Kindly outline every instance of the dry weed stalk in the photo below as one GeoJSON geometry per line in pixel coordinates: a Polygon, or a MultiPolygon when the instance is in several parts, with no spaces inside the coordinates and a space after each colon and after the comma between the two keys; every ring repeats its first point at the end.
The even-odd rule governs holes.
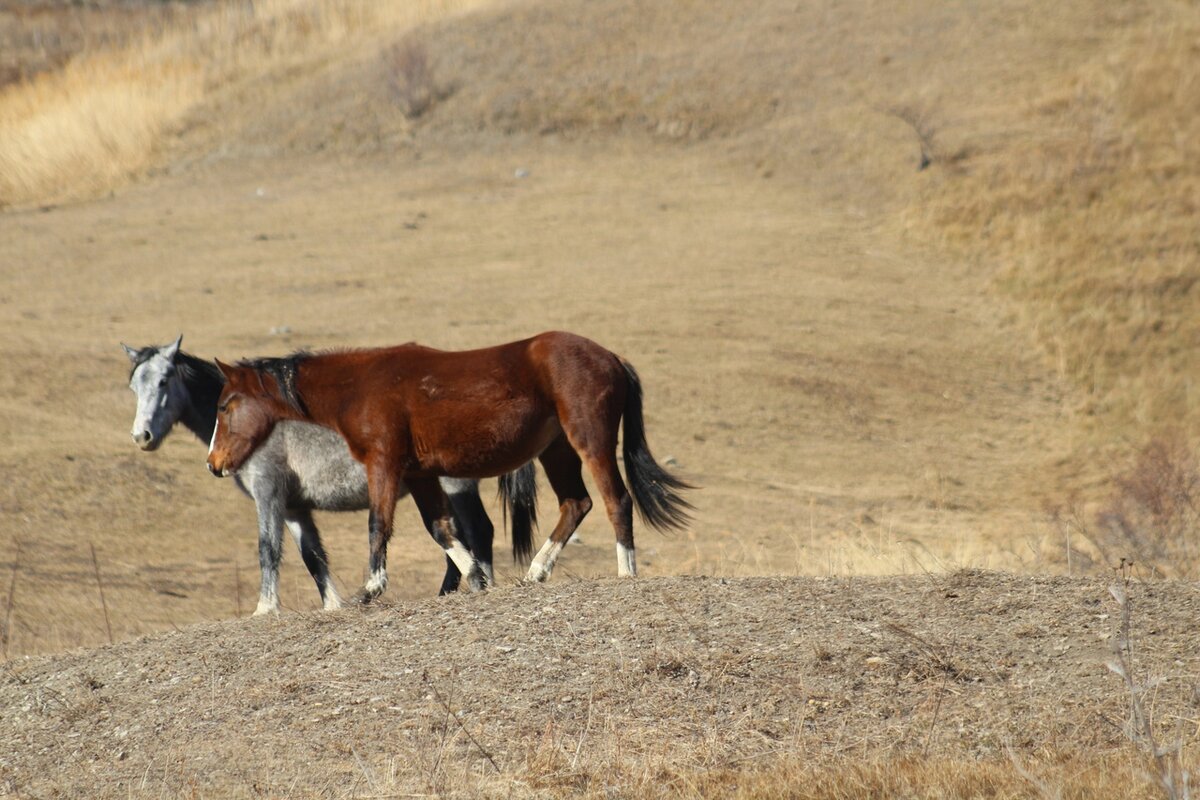
{"type": "Polygon", "coordinates": [[[923,171],[933,163],[935,150],[934,140],[937,133],[937,129],[932,120],[932,114],[928,109],[920,108],[910,105],[903,105],[890,108],[886,112],[909,125],[916,135],[920,148],[920,159],[916,171],[923,171]]]}
{"type": "Polygon", "coordinates": [[[430,678],[426,670],[422,675],[423,680],[430,689],[434,697],[450,719],[454,721],[467,738],[484,757],[497,773],[502,773],[501,769],[491,754],[466,727],[458,716],[453,710],[450,704],[430,678]]]}
{"type": "Polygon", "coordinates": [[[20,565],[21,543],[19,539],[14,538],[14,545],[15,549],[13,567],[6,599],[4,625],[0,632],[0,655],[4,660],[8,660],[8,648],[11,637],[11,623],[14,604],[15,588],[20,565]]]}
{"type": "Polygon", "coordinates": [[[108,640],[111,645],[114,642],[104,590],[95,549],[94,543],[89,543],[94,572],[99,592],[108,640]]]}
{"type": "Polygon", "coordinates": [[[1156,772],[1155,778],[1169,800],[1190,800],[1189,774],[1182,764],[1182,741],[1177,741],[1171,748],[1160,747],[1156,741],[1152,720],[1142,701],[1142,696],[1146,690],[1154,686],[1157,682],[1139,683],[1135,678],[1131,644],[1131,603],[1128,592],[1129,584],[1129,571],[1124,560],[1120,568],[1124,579],[1122,585],[1112,585],[1109,590],[1119,607],[1118,633],[1113,639],[1113,658],[1107,662],[1107,667],[1122,680],[1129,700],[1129,721],[1126,734],[1130,741],[1151,754],[1156,772]]]}

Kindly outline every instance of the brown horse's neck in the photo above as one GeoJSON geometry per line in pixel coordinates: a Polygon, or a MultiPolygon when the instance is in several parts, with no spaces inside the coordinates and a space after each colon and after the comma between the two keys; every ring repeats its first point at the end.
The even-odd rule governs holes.
{"type": "Polygon", "coordinates": [[[273,401],[275,416],[279,419],[306,421],[312,419],[299,387],[301,365],[311,357],[307,354],[301,353],[283,358],[267,358],[243,364],[254,369],[264,392],[273,401]]]}

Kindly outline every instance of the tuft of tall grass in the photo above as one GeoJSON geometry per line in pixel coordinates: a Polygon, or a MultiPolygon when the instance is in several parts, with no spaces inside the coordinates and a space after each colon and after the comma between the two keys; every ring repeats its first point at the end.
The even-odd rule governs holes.
{"type": "Polygon", "coordinates": [[[416,0],[400,3],[385,3],[372,0],[258,0],[254,3],[224,2],[198,8],[142,35],[129,35],[123,45],[78,56],[61,69],[5,88],[0,94],[0,207],[25,206],[95,196],[122,184],[148,167],[189,113],[202,113],[204,102],[223,89],[307,62],[352,55],[360,46],[368,46],[424,23],[486,4],[487,0],[416,0]]]}

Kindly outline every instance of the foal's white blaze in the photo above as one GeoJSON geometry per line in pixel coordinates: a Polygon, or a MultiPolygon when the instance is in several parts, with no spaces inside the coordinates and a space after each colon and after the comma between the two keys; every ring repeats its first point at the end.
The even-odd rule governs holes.
{"type": "Polygon", "coordinates": [[[617,567],[618,577],[636,577],[636,567],[635,548],[630,548],[625,546],[620,542],[616,542],[617,567]]]}
{"type": "Polygon", "coordinates": [[[215,447],[215,443],[220,429],[220,419],[219,415],[215,423],[213,432],[208,450],[208,454],[210,457],[215,447]]]}
{"type": "MultiPolygon", "coordinates": [[[[208,451],[208,455],[211,457],[220,428],[221,423],[219,416],[214,424],[214,428],[208,451]]],[[[228,468],[222,467],[220,471],[221,477],[228,477],[229,473],[228,468]]]]}
{"type": "Polygon", "coordinates": [[[526,580],[538,582],[544,582],[550,575],[558,556],[563,548],[563,545],[548,539],[533,559],[527,573],[526,580]]]}

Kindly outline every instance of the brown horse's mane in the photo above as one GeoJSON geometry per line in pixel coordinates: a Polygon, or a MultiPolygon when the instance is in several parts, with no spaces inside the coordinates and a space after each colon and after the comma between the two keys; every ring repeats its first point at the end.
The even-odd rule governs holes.
{"type": "Polygon", "coordinates": [[[402,348],[414,348],[424,350],[437,350],[412,341],[397,346],[382,348],[378,347],[336,348],[314,351],[303,349],[281,357],[263,357],[239,360],[236,366],[253,370],[262,375],[269,375],[278,386],[281,398],[295,410],[307,416],[308,409],[296,385],[296,379],[300,366],[310,359],[333,356],[371,355],[381,351],[402,348]]]}
{"type": "Polygon", "coordinates": [[[278,387],[281,398],[295,410],[306,416],[308,411],[303,399],[296,388],[296,376],[301,364],[315,355],[305,349],[283,357],[268,357],[239,360],[236,366],[253,370],[262,375],[267,375],[273,378],[278,387]]]}

